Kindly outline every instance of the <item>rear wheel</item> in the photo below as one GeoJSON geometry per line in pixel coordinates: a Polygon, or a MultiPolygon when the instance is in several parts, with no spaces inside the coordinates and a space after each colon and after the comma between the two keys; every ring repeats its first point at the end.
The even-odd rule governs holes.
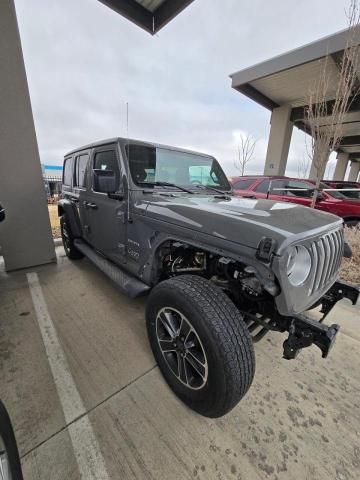
{"type": "Polygon", "coordinates": [[[197,412],[208,417],[219,417],[230,411],[243,397],[252,383],[255,370],[255,359],[252,341],[241,314],[225,293],[208,280],[192,275],[184,275],[161,282],[152,290],[147,303],[146,317],[149,340],[159,367],[169,385],[184,403],[197,412]]]}
{"type": "Polygon", "coordinates": [[[83,254],[75,247],[74,243],[74,239],[69,225],[66,216],[62,215],[60,219],[61,235],[64,249],[67,257],[73,260],[79,259],[83,258],[83,254]]]}

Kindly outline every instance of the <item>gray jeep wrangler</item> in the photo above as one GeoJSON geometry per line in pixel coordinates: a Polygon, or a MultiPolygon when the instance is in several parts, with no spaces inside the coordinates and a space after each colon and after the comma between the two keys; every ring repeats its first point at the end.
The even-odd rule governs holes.
{"type": "Polygon", "coordinates": [[[289,332],[283,346],[283,358],[292,360],[302,348],[315,344],[326,358],[336,336],[339,326],[321,323],[337,301],[345,297],[357,304],[360,290],[337,280],[344,249],[343,224],[339,217],[294,204],[234,197],[227,179],[218,162],[211,156],[145,142],[116,138],[78,148],[64,157],[63,196],[58,205],[64,249],[69,259],[79,259],[84,255],[112,279],[121,290],[133,298],[151,291],[147,301],[146,318],[149,341],[159,367],[170,387],[191,408],[208,417],[220,417],[234,407],[246,393],[252,382],[255,370],[254,344],[270,331],[289,332]],[[322,319],[315,322],[302,313],[315,306],[321,306],[322,319]]]}

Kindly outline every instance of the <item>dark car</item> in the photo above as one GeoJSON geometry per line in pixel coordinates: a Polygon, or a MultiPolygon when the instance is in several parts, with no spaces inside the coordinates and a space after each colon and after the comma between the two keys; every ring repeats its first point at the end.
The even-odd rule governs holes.
{"type": "MultiPolygon", "coordinates": [[[[235,195],[247,198],[265,198],[279,201],[295,203],[305,206],[310,206],[312,199],[315,183],[310,180],[304,180],[282,176],[245,176],[243,177],[233,177],[231,181],[235,195]]],[[[337,215],[343,219],[345,223],[352,226],[360,223],[360,200],[346,198],[340,191],[325,191],[329,188],[326,184],[321,184],[322,191],[318,195],[315,206],[316,209],[331,213],[337,215]]]]}
{"type": "Polygon", "coordinates": [[[360,183],[358,182],[344,181],[325,180],[321,181],[327,186],[334,189],[340,190],[340,194],[341,193],[346,197],[352,199],[360,199],[360,183]]]}
{"type": "Polygon", "coordinates": [[[263,199],[236,198],[232,194],[230,185],[219,163],[211,156],[147,142],[116,138],[80,147],[64,156],[63,197],[58,206],[64,250],[70,259],[79,259],[84,255],[111,278],[122,291],[132,297],[151,292],[147,300],[146,317],[149,340],[159,367],[169,385],[186,404],[204,416],[215,417],[223,415],[236,405],[251,385],[255,370],[254,344],[271,330],[289,333],[282,352],[285,359],[293,359],[302,348],[315,344],[327,357],[339,327],[310,320],[304,313],[315,305],[321,305],[324,318],[338,300],[345,297],[356,303],[360,290],[337,280],[344,249],[343,222],[339,217],[293,204],[263,199]]]}

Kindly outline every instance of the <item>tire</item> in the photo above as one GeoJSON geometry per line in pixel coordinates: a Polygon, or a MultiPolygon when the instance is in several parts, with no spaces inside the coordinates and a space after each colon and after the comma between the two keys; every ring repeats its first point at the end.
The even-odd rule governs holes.
{"type": "Polygon", "coordinates": [[[2,472],[4,476],[4,480],[23,480],[23,478],[19,456],[17,445],[12,426],[8,414],[4,405],[0,402],[0,478],[3,478],[2,472]]]}
{"type": "Polygon", "coordinates": [[[149,341],[155,358],[164,377],[170,387],[182,401],[192,409],[204,416],[214,418],[223,416],[236,406],[249,389],[255,373],[255,356],[251,336],[238,309],[222,290],[206,279],[192,275],[184,275],[166,280],[160,283],[152,290],[147,303],[146,318],[149,341]]]}
{"type": "Polygon", "coordinates": [[[354,219],[346,220],[345,218],[344,222],[345,226],[351,228],[358,227],[356,226],[360,225],[360,219],[356,219],[356,218],[354,219]]]}
{"type": "Polygon", "coordinates": [[[64,249],[66,254],[69,259],[74,260],[81,259],[84,255],[75,247],[74,243],[74,239],[71,230],[69,226],[65,215],[61,215],[60,221],[61,235],[64,249]]]}

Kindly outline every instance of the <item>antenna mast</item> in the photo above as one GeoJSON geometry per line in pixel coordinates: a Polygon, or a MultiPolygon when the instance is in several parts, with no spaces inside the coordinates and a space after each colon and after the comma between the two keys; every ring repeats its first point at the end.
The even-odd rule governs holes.
{"type": "Polygon", "coordinates": [[[129,105],[127,101],[126,103],[126,125],[127,145],[127,159],[128,163],[127,168],[128,168],[127,177],[127,217],[128,223],[132,223],[132,220],[130,216],[130,183],[129,179],[130,173],[130,160],[129,155],[130,157],[129,140],[129,105]]]}

